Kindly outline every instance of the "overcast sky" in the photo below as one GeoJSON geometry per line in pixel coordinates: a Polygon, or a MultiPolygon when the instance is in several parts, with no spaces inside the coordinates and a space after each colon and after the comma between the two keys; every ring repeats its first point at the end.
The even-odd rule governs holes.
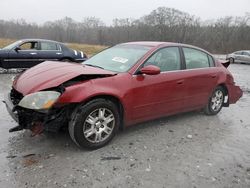
{"type": "Polygon", "coordinates": [[[148,14],[153,10],[161,6],[163,6],[177,9],[199,17],[203,20],[212,19],[225,16],[243,16],[246,12],[250,12],[250,0],[0,0],[0,19],[6,20],[23,18],[30,22],[44,23],[46,21],[51,21],[62,18],[66,16],[70,17],[77,21],[81,21],[85,17],[93,16],[99,18],[107,24],[111,24],[114,18],[139,18],[144,15],[148,14]]]}

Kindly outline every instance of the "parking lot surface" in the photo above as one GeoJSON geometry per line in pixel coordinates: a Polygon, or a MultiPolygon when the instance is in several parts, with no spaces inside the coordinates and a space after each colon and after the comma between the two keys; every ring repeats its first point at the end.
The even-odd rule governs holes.
{"type": "MultiPolygon", "coordinates": [[[[32,138],[29,130],[11,133],[7,131],[16,124],[7,113],[4,103],[0,103],[0,187],[51,187],[150,187],[201,187],[205,188],[218,187],[250,187],[250,69],[250,65],[234,64],[228,67],[234,76],[236,82],[244,91],[243,97],[235,104],[225,108],[216,116],[207,116],[198,111],[168,117],[144,123],[134,126],[118,133],[111,143],[100,149],[93,151],[79,149],[71,140],[66,130],[56,134],[43,134],[32,138]]],[[[0,73],[0,100],[2,101],[5,93],[10,89],[14,73],[0,73]]]]}

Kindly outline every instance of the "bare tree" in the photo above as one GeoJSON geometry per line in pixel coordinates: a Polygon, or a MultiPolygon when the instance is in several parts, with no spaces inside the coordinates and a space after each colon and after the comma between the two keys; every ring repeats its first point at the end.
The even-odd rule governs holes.
{"type": "Polygon", "coordinates": [[[90,44],[113,45],[121,42],[145,40],[169,41],[193,44],[204,48],[212,52],[221,53],[225,53],[240,49],[249,49],[250,39],[250,13],[246,13],[245,16],[239,17],[226,17],[215,20],[205,21],[201,21],[199,18],[179,10],[165,7],[160,7],[150,13],[138,19],[127,18],[119,19],[114,19],[112,25],[106,26],[101,19],[93,17],[85,17],[80,23],[68,17],[59,20],[47,22],[41,25],[37,25],[36,23],[28,23],[22,19],[6,21],[4,20],[0,20],[0,37],[17,39],[24,38],[45,38],[65,42],[86,43],[90,44]]]}

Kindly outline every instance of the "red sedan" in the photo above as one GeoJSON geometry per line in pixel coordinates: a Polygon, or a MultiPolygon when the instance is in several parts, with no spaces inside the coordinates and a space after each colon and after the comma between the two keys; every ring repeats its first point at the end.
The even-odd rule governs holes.
{"type": "Polygon", "coordinates": [[[227,107],[238,100],[242,95],[242,91],[234,82],[232,75],[226,68],[229,64],[223,64],[215,60],[211,54],[199,48],[184,44],[160,42],[131,42],[114,46],[103,51],[81,64],[63,62],[45,62],[30,69],[15,78],[11,92],[7,95],[5,100],[6,106],[12,117],[18,122],[18,126],[10,129],[10,132],[26,129],[32,130],[36,134],[46,131],[57,131],[64,126],[68,126],[69,132],[71,137],[77,145],[93,149],[101,147],[108,143],[114,136],[118,129],[141,122],[165,116],[199,109],[203,109],[206,115],[216,115],[223,107],[227,107]]]}

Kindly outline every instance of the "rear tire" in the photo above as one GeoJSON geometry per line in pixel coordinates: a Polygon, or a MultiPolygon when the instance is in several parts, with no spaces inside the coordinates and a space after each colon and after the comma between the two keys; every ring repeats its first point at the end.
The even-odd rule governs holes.
{"type": "Polygon", "coordinates": [[[234,62],[234,58],[230,57],[232,58],[229,58],[229,61],[232,65],[234,62]]]}
{"type": "Polygon", "coordinates": [[[94,99],[86,104],[78,106],[72,114],[71,120],[69,124],[69,133],[73,141],[79,146],[85,148],[92,149],[96,149],[102,147],[111,141],[117,131],[119,126],[120,118],[117,106],[112,102],[108,100],[102,99],[94,99]]]}
{"type": "Polygon", "coordinates": [[[59,61],[66,62],[74,62],[70,59],[68,58],[64,58],[59,61]]]}
{"type": "Polygon", "coordinates": [[[223,88],[224,87],[218,86],[218,88],[217,86],[210,97],[209,96],[208,103],[204,109],[205,114],[210,115],[215,115],[220,112],[221,108],[222,108],[225,96],[225,92],[223,88]]]}

